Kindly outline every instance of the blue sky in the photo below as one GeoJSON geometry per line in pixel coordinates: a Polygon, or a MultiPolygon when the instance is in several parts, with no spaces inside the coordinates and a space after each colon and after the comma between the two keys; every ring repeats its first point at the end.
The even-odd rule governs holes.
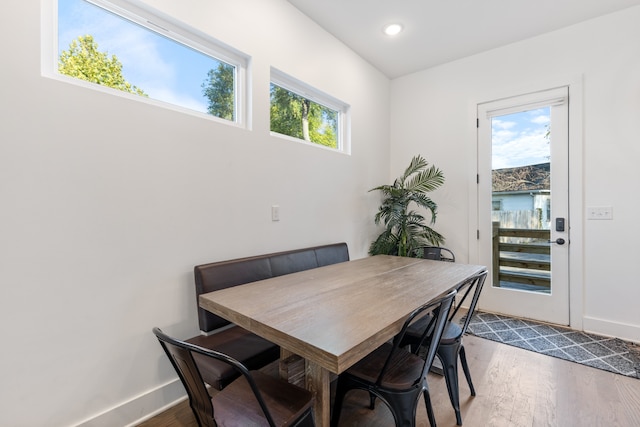
{"type": "Polygon", "coordinates": [[[58,51],[68,50],[70,42],[79,36],[92,35],[100,51],[108,52],[109,56],[115,54],[123,65],[123,75],[127,81],[145,91],[151,98],[167,102],[198,111],[206,113],[208,103],[202,94],[201,84],[205,81],[208,71],[217,67],[219,61],[121,18],[83,0],[58,0],[58,51]]]}
{"type": "Polygon", "coordinates": [[[496,117],[492,117],[492,169],[497,169],[543,163],[548,162],[550,154],[550,146],[545,136],[550,120],[550,107],[538,109],[496,117]]]}

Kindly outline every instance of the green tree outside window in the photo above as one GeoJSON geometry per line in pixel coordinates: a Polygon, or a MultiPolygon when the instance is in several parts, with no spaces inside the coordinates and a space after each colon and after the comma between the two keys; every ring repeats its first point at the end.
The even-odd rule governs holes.
{"type": "Polygon", "coordinates": [[[77,38],[70,43],[69,49],[60,53],[58,69],[61,74],[117,89],[126,92],[144,96],[148,96],[144,91],[128,82],[124,77],[122,71],[123,65],[114,54],[110,58],[107,52],[100,52],[97,44],[92,35],[85,35],[77,38]]]}
{"type": "Polygon", "coordinates": [[[232,121],[235,120],[235,110],[234,106],[235,94],[234,88],[235,72],[235,67],[229,64],[221,62],[216,69],[209,70],[206,81],[202,85],[203,95],[207,98],[209,102],[207,110],[209,114],[232,121]]]}
{"type": "Polygon", "coordinates": [[[333,148],[338,148],[337,134],[338,112],[324,106],[274,84],[271,84],[270,130],[274,132],[333,148]]]}

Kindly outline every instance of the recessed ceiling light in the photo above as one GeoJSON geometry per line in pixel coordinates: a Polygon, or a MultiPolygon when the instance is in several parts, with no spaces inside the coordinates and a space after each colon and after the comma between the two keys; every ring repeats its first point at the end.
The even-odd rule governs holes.
{"type": "Polygon", "coordinates": [[[389,24],[384,27],[383,30],[384,33],[389,36],[394,36],[398,34],[403,30],[403,26],[400,24],[389,24]]]}

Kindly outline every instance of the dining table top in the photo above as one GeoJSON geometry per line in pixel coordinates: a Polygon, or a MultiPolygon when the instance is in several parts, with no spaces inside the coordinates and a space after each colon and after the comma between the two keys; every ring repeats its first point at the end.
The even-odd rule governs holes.
{"type": "Polygon", "coordinates": [[[485,270],[484,266],[383,255],[378,255],[276,277],[203,294],[199,298],[200,306],[302,357],[335,374],[341,373],[398,333],[406,317],[415,309],[454,288],[471,277],[485,270]]]}

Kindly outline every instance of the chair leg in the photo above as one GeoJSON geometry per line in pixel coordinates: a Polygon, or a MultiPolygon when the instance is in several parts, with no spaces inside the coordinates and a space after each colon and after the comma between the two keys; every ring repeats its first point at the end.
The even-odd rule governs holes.
{"type": "Polygon", "coordinates": [[[465,350],[463,344],[462,346],[461,344],[459,353],[461,362],[466,379],[470,388],[471,394],[472,396],[476,396],[476,393],[472,382],[470,373],[469,368],[467,363],[465,350]]]}
{"type": "Polygon", "coordinates": [[[376,395],[369,391],[370,403],[369,409],[373,410],[375,409],[375,405],[376,395]]]}
{"type": "Polygon", "coordinates": [[[416,388],[414,394],[413,392],[405,394],[395,394],[387,396],[384,392],[381,392],[381,399],[385,401],[392,413],[396,423],[396,427],[415,427],[416,415],[416,406],[421,389],[416,388]]]}
{"type": "Polygon", "coordinates": [[[304,416],[295,424],[291,427],[315,427],[315,422],[313,414],[313,411],[308,411],[308,413],[304,416]]]}
{"type": "Polygon", "coordinates": [[[331,415],[330,424],[331,427],[337,427],[338,425],[342,407],[344,398],[348,390],[341,382],[339,377],[336,388],[336,392],[334,400],[333,410],[333,414],[331,415]]]}
{"type": "Polygon", "coordinates": [[[438,353],[442,362],[445,380],[451,403],[455,412],[457,425],[462,425],[462,419],[460,411],[459,398],[458,375],[457,367],[459,346],[457,345],[440,345],[438,349],[438,353]]]}
{"type": "Polygon", "coordinates": [[[425,389],[423,392],[424,399],[428,417],[429,421],[431,427],[436,427],[436,422],[433,409],[431,402],[429,391],[425,389]]]}

